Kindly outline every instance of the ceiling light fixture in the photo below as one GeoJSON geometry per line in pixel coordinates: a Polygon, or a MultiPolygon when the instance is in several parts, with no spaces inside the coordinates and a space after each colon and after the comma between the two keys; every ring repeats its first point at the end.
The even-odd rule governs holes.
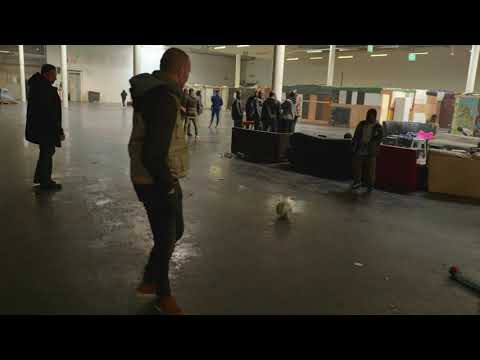
{"type": "Polygon", "coordinates": [[[428,52],[417,52],[412,54],[419,55],[427,55],[430,53],[428,52]]]}
{"type": "Polygon", "coordinates": [[[313,60],[319,60],[324,58],[322,57],[311,57],[308,59],[313,60]]]}
{"type": "Polygon", "coordinates": [[[10,53],[10,51],[0,50],[0,53],[10,53]]]}
{"type": "Polygon", "coordinates": [[[338,59],[351,59],[354,57],[352,56],[338,56],[338,59]]]}
{"type": "Polygon", "coordinates": [[[224,49],[227,47],[225,46],[219,46],[212,48],[215,50],[219,50],[224,49]]]}
{"type": "Polygon", "coordinates": [[[322,49],[310,49],[305,51],[308,53],[320,53],[324,50],[322,49]]]}
{"type": "Polygon", "coordinates": [[[252,46],[250,45],[237,45],[237,48],[248,47],[252,46]]]}
{"type": "Polygon", "coordinates": [[[297,57],[293,58],[288,58],[285,60],[290,61],[296,61],[300,59],[297,57]]]}
{"type": "Polygon", "coordinates": [[[389,55],[387,54],[372,54],[369,56],[374,57],[384,57],[389,55]]]}

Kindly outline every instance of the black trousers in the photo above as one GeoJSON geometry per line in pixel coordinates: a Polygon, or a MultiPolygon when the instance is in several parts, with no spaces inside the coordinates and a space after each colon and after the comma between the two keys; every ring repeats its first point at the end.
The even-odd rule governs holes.
{"type": "Polygon", "coordinates": [[[243,128],[243,119],[233,119],[234,123],[234,127],[241,128],[243,128]]]}
{"type": "Polygon", "coordinates": [[[35,172],[34,179],[34,183],[39,183],[45,185],[52,181],[51,177],[53,168],[53,156],[55,153],[55,145],[51,144],[40,144],[39,147],[40,150],[35,172]]]}
{"type": "Polygon", "coordinates": [[[263,124],[261,120],[262,119],[254,119],[254,129],[257,130],[263,130],[263,124]]]}
{"type": "Polygon", "coordinates": [[[263,130],[266,131],[276,132],[280,132],[279,125],[279,120],[277,119],[272,119],[268,120],[264,120],[263,125],[263,130]]]}
{"type": "Polygon", "coordinates": [[[126,106],[125,105],[126,98],[123,98],[122,96],[122,106],[126,106]]]}
{"type": "Polygon", "coordinates": [[[144,204],[148,217],[153,235],[154,246],[151,251],[145,270],[143,279],[145,283],[154,283],[157,285],[156,296],[167,296],[171,295],[169,276],[169,265],[176,243],[183,235],[184,230],[183,209],[182,200],[183,198],[181,186],[177,183],[174,194],[161,194],[157,193],[153,189],[151,194],[144,200],[144,204]]]}

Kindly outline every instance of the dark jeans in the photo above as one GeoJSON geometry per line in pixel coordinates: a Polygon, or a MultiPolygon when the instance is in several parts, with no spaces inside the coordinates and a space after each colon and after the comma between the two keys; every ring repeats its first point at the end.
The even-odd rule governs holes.
{"type": "Polygon", "coordinates": [[[155,283],[157,286],[157,296],[167,296],[171,295],[169,276],[169,263],[175,247],[176,242],[183,236],[184,228],[182,198],[183,198],[181,186],[177,183],[174,194],[161,194],[157,193],[153,189],[151,194],[144,200],[144,204],[148,217],[153,235],[154,246],[151,251],[145,270],[143,279],[145,283],[155,283]]]}
{"type": "Polygon", "coordinates": [[[53,180],[51,179],[53,164],[53,160],[52,158],[55,153],[55,145],[51,144],[40,144],[39,146],[40,150],[35,172],[34,179],[34,183],[39,183],[45,185],[51,182],[53,180]]]}
{"type": "Polygon", "coordinates": [[[220,119],[220,109],[212,109],[211,121],[209,126],[210,128],[214,120],[215,115],[217,119],[216,123],[217,128],[218,127],[220,119]]]}
{"type": "Polygon", "coordinates": [[[375,185],[376,163],[376,157],[372,156],[365,156],[354,154],[353,159],[353,172],[354,184],[360,184],[362,183],[366,186],[371,188],[375,185]]]}
{"type": "Polygon", "coordinates": [[[188,133],[188,135],[191,135],[191,126],[192,122],[194,124],[195,134],[196,135],[198,135],[197,118],[192,116],[193,117],[187,117],[187,119],[185,125],[186,127],[185,131],[189,132],[188,133]]]}
{"type": "Polygon", "coordinates": [[[263,124],[261,120],[259,119],[254,119],[254,129],[257,130],[262,130],[263,128],[263,124]]]}
{"type": "Polygon", "coordinates": [[[293,120],[289,120],[285,119],[283,123],[284,124],[284,128],[282,132],[289,133],[293,133],[295,128],[295,121],[293,120]]]}

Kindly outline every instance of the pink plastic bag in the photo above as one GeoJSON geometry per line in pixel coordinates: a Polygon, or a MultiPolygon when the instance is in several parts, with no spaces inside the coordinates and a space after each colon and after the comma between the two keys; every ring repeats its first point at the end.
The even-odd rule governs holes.
{"type": "Polygon", "coordinates": [[[419,139],[426,140],[430,140],[434,138],[434,136],[433,132],[425,132],[422,130],[421,130],[417,133],[416,137],[419,139]]]}

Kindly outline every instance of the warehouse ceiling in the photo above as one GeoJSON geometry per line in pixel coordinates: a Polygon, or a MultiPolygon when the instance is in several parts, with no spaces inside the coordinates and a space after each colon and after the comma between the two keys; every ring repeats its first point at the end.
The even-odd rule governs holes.
{"type": "MultiPolygon", "coordinates": [[[[241,54],[243,58],[251,59],[258,58],[273,58],[273,45],[182,45],[180,46],[176,45],[176,46],[188,49],[194,52],[213,54],[227,56],[233,56],[237,54],[241,54]]],[[[303,57],[310,57],[312,53],[329,52],[330,45],[286,45],[286,56],[303,57]]],[[[374,45],[374,50],[393,51],[400,49],[408,49],[413,51],[421,48],[434,46],[449,47],[453,45],[374,45]]],[[[353,51],[366,51],[367,49],[368,45],[337,45],[337,52],[353,51]]]]}

